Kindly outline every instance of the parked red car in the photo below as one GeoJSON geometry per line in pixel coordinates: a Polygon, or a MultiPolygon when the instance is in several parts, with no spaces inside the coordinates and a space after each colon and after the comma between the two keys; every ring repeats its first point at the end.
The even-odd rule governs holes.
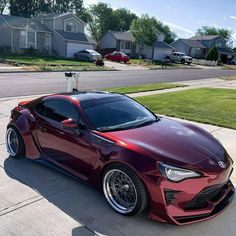
{"type": "Polygon", "coordinates": [[[122,62],[127,63],[129,61],[129,57],[124,53],[116,51],[115,51],[111,53],[110,53],[105,56],[106,59],[109,60],[118,62],[122,62]]]}
{"type": "Polygon", "coordinates": [[[137,214],[149,208],[149,219],[180,225],[192,223],[208,219],[218,214],[230,204],[234,194],[234,188],[230,180],[233,169],[233,162],[224,148],[213,136],[202,129],[190,124],[180,122],[163,117],[157,116],[148,109],[125,95],[103,92],[74,92],[72,93],[45,96],[32,101],[21,102],[17,107],[12,110],[10,121],[7,126],[6,141],[7,150],[12,158],[24,156],[34,160],[39,159],[53,163],[82,180],[102,189],[107,201],[115,211],[125,216],[137,214]]]}

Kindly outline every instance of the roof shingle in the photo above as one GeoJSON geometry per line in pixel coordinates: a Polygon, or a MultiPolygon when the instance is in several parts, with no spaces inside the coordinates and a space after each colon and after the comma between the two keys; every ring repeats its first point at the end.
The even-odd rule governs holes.
{"type": "Polygon", "coordinates": [[[188,45],[191,47],[200,48],[206,48],[202,43],[196,40],[190,39],[180,39],[183,41],[188,45]]]}
{"type": "Polygon", "coordinates": [[[195,36],[188,39],[192,40],[211,40],[222,36],[218,35],[203,35],[201,36],[195,36]]]}
{"type": "Polygon", "coordinates": [[[32,18],[26,18],[17,16],[1,15],[0,15],[11,27],[16,28],[24,29],[29,30],[37,31],[52,32],[49,28],[42,24],[37,20],[32,18]]]}
{"type": "Polygon", "coordinates": [[[132,37],[130,32],[129,31],[123,32],[125,31],[110,31],[109,29],[109,31],[117,40],[132,41],[132,37]]]}
{"type": "Polygon", "coordinates": [[[84,33],[79,32],[79,33],[66,32],[62,30],[55,30],[58,34],[62,36],[65,40],[72,41],[78,41],[82,42],[95,44],[95,42],[91,39],[84,33]]]}

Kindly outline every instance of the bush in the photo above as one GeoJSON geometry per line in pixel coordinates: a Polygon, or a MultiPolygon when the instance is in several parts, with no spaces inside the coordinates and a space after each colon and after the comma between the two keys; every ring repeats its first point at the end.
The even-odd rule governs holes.
{"type": "Polygon", "coordinates": [[[9,55],[11,52],[11,47],[9,46],[0,46],[0,55],[9,55]]]}
{"type": "Polygon", "coordinates": [[[24,54],[27,55],[37,55],[38,54],[38,50],[33,48],[32,45],[31,47],[24,50],[24,54]]]}
{"type": "Polygon", "coordinates": [[[211,48],[209,51],[208,51],[206,59],[212,61],[217,61],[219,57],[219,55],[218,51],[216,47],[211,48]]]}

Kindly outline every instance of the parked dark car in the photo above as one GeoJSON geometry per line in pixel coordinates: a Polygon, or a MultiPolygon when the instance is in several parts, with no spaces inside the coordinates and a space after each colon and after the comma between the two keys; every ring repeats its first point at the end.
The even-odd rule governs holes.
{"type": "Polygon", "coordinates": [[[102,58],[101,53],[100,55],[97,51],[88,49],[89,50],[82,50],[74,54],[74,59],[83,61],[92,62],[99,60],[103,59],[102,58]]]}
{"type": "Polygon", "coordinates": [[[103,92],[89,92],[85,91],[45,96],[31,101],[20,102],[18,106],[12,110],[10,121],[7,126],[6,139],[6,147],[11,157],[16,158],[24,156],[34,160],[40,159],[54,164],[95,187],[103,190],[106,200],[115,211],[125,216],[138,214],[148,208],[150,219],[179,225],[192,223],[208,219],[218,214],[228,206],[234,194],[234,188],[230,180],[233,169],[233,162],[223,146],[210,134],[204,130],[193,125],[158,116],[137,102],[126,96],[118,94],[103,92]]]}
{"type": "Polygon", "coordinates": [[[127,63],[129,61],[129,57],[124,53],[117,51],[113,51],[115,52],[110,53],[105,56],[106,59],[111,61],[122,62],[127,63]]]}

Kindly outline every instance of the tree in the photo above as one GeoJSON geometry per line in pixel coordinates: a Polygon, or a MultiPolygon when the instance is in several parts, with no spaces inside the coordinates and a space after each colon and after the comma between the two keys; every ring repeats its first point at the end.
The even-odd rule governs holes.
{"type": "Polygon", "coordinates": [[[232,31],[224,28],[219,28],[206,26],[202,26],[202,28],[198,29],[196,34],[197,36],[208,35],[219,35],[223,37],[227,42],[228,44],[232,42],[231,41],[232,31]]]}
{"type": "Polygon", "coordinates": [[[20,0],[22,1],[16,0],[10,0],[9,11],[10,9],[10,15],[28,17],[34,17],[40,14],[44,13],[48,13],[50,10],[49,5],[50,7],[50,2],[43,0],[20,0]]]}
{"type": "Polygon", "coordinates": [[[129,10],[125,8],[120,8],[118,9],[117,9],[112,12],[113,24],[111,29],[109,30],[121,31],[125,31],[129,30],[131,24],[134,19],[138,19],[137,18],[136,14],[133,13],[129,10]]]}
{"type": "Polygon", "coordinates": [[[152,46],[154,42],[157,38],[158,28],[158,22],[154,17],[150,17],[147,15],[142,15],[140,18],[133,20],[130,28],[132,36],[135,42],[137,42],[142,48],[146,46],[152,46]]]}
{"type": "Polygon", "coordinates": [[[99,44],[100,40],[105,33],[106,33],[108,29],[112,28],[111,26],[113,22],[112,13],[113,12],[112,8],[110,8],[108,4],[100,2],[101,3],[95,4],[93,4],[89,9],[88,31],[89,31],[92,37],[96,42],[99,49],[99,44]]]}
{"type": "Polygon", "coordinates": [[[206,59],[212,61],[217,61],[219,57],[219,55],[218,51],[216,47],[214,47],[210,49],[207,54],[206,59]]]}
{"type": "Polygon", "coordinates": [[[141,47],[148,46],[152,46],[155,41],[156,41],[157,37],[157,36],[160,32],[164,34],[165,38],[164,40],[166,43],[170,43],[174,41],[176,37],[176,34],[171,31],[168,26],[157,20],[153,17],[149,17],[148,15],[142,15],[141,18],[140,18],[133,20],[130,28],[132,35],[134,39],[141,47]]]}
{"type": "Polygon", "coordinates": [[[177,36],[174,32],[172,32],[168,26],[163,24],[162,22],[158,21],[158,30],[162,33],[163,33],[165,37],[164,41],[169,44],[173,42],[174,42],[174,41],[177,36]]]}
{"type": "Polygon", "coordinates": [[[10,7],[9,5],[10,13],[11,15],[27,17],[35,17],[41,14],[56,13],[61,13],[70,12],[74,13],[79,16],[82,20],[86,20],[87,14],[86,15],[86,10],[83,5],[83,0],[19,0],[10,0],[10,7]]]}
{"type": "Polygon", "coordinates": [[[4,14],[3,13],[5,9],[9,3],[9,0],[0,0],[0,14],[4,14]]]}

